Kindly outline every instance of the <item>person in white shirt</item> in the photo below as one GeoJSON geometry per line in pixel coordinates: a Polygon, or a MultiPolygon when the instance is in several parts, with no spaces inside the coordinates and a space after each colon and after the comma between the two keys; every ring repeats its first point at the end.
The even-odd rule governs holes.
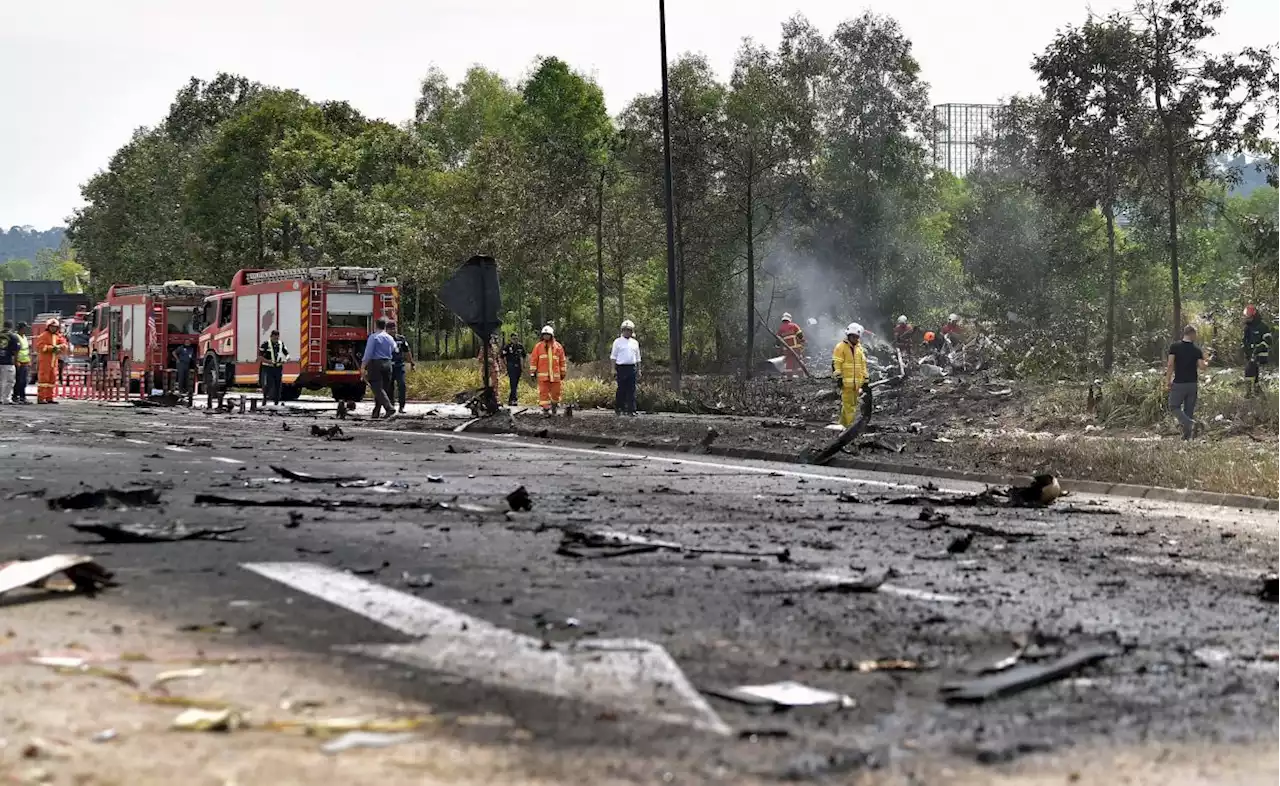
{"type": "Polygon", "coordinates": [[[615,414],[632,416],[636,415],[636,388],[641,355],[638,341],[633,337],[634,323],[630,320],[624,320],[621,325],[621,335],[613,343],[610,356],[615,365],[617,384],[615,400],[615,414]]]}

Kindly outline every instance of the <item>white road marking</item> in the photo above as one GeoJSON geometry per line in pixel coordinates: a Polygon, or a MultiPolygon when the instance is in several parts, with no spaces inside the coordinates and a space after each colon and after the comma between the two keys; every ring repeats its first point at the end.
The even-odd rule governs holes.
{"type": "Polygon", "coordinates": [[[598,640],[562,648],[544,649],[541,641],[329,567],[307,563],[247,563],[242,567],[419,639],[412,643],[357,645],[341,649],[487,683],[591,703],[725,735],[731,730],[692,686],[664,648],[645,640],[598,640]]]}
{"type": "Polygon", "coordinates": [[[215,456],[210,458],[211,460],[229,464],[242,464],[245,462],[232,458],[215,456]]]}
{"type": "MultiPolygon", "coordinates": [[[[789,477],[900,489],[921,489],[920,485],[825,474],[692,459],[583,448],[578,448],[552,444],[542,445],[522,442],[514,444],[507,440],[449,433],[402,431],[355,427],[349,431],[403,436],[407,435],[445,439],[452,441],[464,440],[507,447],[519,447],[550,450],[594,456],[648,461],[736,471],[764,475],[789,477]]],[[[935,488],[938,492],[958,494],[967,492],[961,489],[935,488]]]]}
{"type": "Polygon", "coordinates": [[[132,444],[143,445],[151,444],[149,442],[144,440],[132,438],[126,438],[125,441],[132,444]]]}
{"type": "Polygon", "coordinates": [[[165,449],[173,452],[188,453],[192,452],[191,450],[183,447],[172,445],[166,445],[165,449]]]}

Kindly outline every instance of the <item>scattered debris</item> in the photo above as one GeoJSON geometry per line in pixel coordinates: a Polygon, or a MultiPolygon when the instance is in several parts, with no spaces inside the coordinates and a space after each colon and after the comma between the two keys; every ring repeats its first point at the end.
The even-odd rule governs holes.
{"type": "Polygon", "coordinates": [[[952,540],[947,546],[946,551],[949,554],[956,554],[963,553],[968,550],[973,541],[975,536],[972,531],[966,531],[952,540]]]}
{"type": "Polygon", "coordinates": [[[426,479],[430,483],[444,483],[444,477],[440,475],[428,475],[426,479]]]}
{"type": "Polygon", "coordinates": [[[172,721],[171,728],[184,731],[221,732],[233,731],[245,726],[244,720],[240,713],[230,708],[225,708],[217,710],[209,710],[197,708],[188,708],[181,713],[172,721]]]}
{"type": "Polygon", "coordinates": [[[947,683],[942,686],[943,699],[949,703],[978,702],[1009,695],[1058,680],[1115,654],[1113,648],[1102,646],[1091,646],[1064,655],[1046,663],[1021,665],[998,673],[960,682],[947,683]]]}
{"type": "Polygon", "coordinates": [[[1025,755],[1050,752],[1054,747],[1048,742],[1020,740],[1012,743],[990,744],[971,746],[960,746],[955,749],[955,753],[972,756],[974,760],[981,764],[988,765],[1007,763],[1025,755]]]}
{"type": "Polygon", "coordinates": [[[401,744],[417,739],[417,735],[410,733],[349,732],[322,745],[320,750],[327,754],[336,754],[350,749],[363,748],[383,748],[401,744]]]}
{"type": "Polygon", "coordinates": [[[704,691],[714,696],[746,704],[762,704],[783,707],[819,706],[835,704],[844,709],[855,706],[854,700],[846,695],[810,687],[796,681],[783,681],[764,685],[747,685],[725,690],[712,689],[704,691]]]}
{"type": "Polygon", "coordinates": [[[127,671],[115,670],[89,664],[82,659],[73,657],[46,657],[38,656],[27,659],[30,664],[49,667],[56,673],[64,675],[96,676],[120,683],[132,688],[140,687],[137,682],[127,671]]]}
{"type": "Polygon", "coordinates": [[[792,561],[789,549],[771,552],[724,548],[712,548],[688,546],[672,541],[662,541],[615,531],[604,531],[570,528],[564,530],[562,540],[556,553],[577,558],[607,558],[666,550],[680,553],[771,558],[783,563],[792,561]]]}
{"type": "Polygon", "coordinates": [[[287,529],[294,529],[299,528],[304,517],[302,513],[298,511],[289,511],[288,516],[288,521],[283,525],[287,529]]]}
{"type": "Polygon", "coordinates": [[[1021,635],[1013,636],[1008,640],[972,657],[959,668],[966,673],[976,675],[992,674],[1004,671],[1018,664],[1029,647],[1029,637],[1021,635]]]}
{"type": "MultiPolygon", "coordinates": [[[[1280,598],[1280,577],[1275,573],[1261,576],[1261,585],[1259,589],[1258,596],[1261,600],[1272,603],[1277,603],[1280,598]]],[[[0,585],[0,593],[4,590],[0,585]]]]}
{"type": "Polygon", "coordinates": [[[364,479],[360,479],[347,482],[341,482],[337,483],[338,488],[351,489],[364,489],[382,493],[400,493],[411,488],[408,483],[401,481],[375,481],[364,479]]]}
{"type": "Polygon", "coordinates": [[[326,429],[318,425],[312,424],[310,432],[311,436],[325,439],[327,441],[350,441],[354,438],[345,435],[340,426],[336,425],[326,429]]]}
{"type": "Polygon", "coordinates": [[[428,574],[423,574],[415,575],[406,571],[402,573],[401,580],[404,586],[414,589],[423,589],[432,587],[434,583],[432,576],[428,574]]]}
{"type": "Polygon", "coordinates": [[[156,675],[148,686],[148,690],[153,693],[166,694],[169,693],[165,687],[168,683],[179,680],[200,678],[205,675],[205,670],[201,668],[191,668],[176,670],[166,671],[156,675]]]}
{"type": "Polygon", "coordinates": [[[891,575],[892,571],[887,570],[879,574],[869,574],[857,578],[841,579],[811,588],[812,591],[820,593],[853,594],[877,591],[891,575]]]}
{"type": "Polygon", "coordinates": [[[860,504],[861,500],[859,497],[849,492],[841,491],[837,496],[837,502],[842,503],[849,503],[860,504]]]}
{"type": "Polygon", "coordinates": [[[214,540],[226,542],[249,542],[247,538],[226,537],[231,533],[247,530],[247,525],[214,526],[189,527],[180,521],[164,524],[124,523],[91,521],[85,520],[71,523],[70,527],[78,531],[99,535],[105,542],[116,543],[148,543],[171,542],[191,540],[214,540]]]}
{"type": "Polygon", "coordinates": [[[80,492],[47,500],[49,508],[55,510],[80,510],[110,506],[117,507],[137,507],[160,504],[161,498],[159,489],[152,487],[131,489],[115,489],[111,488],[80,492]]]}
{"type": "Polygon", "coordinates": [[[112,741],[118,738],[118,732],[114,729],[108,728],[96,733],[91,737],[91,741],[95,743],[103,743],[112,741]]]}
{"type": "Polygon", "coordinates": [[[869,449],[875,449],[895,453],[902,453],[905,448],[906,443],[896,444],[877,438],[862,439],[857,444],[858,450],[869,449]]]}
{"type": "Polygon", "coordinates": [[[445,452],[449,454],[461,454],[474,452],[472,449],[464,447],[458,447],[452,444],[447,444],[445,452]]]}
{"type": "Polygon", "coordinates": [[[360,475],[317,475],[292,470],[285,467],[274,465],[269,465],[270,469],[282,477],[292,481],[303,483],[338,483],[351,482],[363,480],[360,475]]]}
{"type": "Polygon", "coordinates": [[[0,564],[0,595],[20,587],[42,588],[49,577],[62,572],[73,584],[75,590],[91,594],[104,587],[114,586],[111,572],[107,571],[89,555],[55,554],[33,560],[20,560],[0,564]]]}
{"type": "Polygon", "coordinates": [[[193,497],[194,504],[243,507],[262,507],[323,508],[336,510],[343,508],[414,509],[425,509],[438,507],[439,503],[427,501],[415,501],[399,502],[388,500],[356,499],[346,499],[342,500],[321,498],[278,498],[232,497],[214,494],[199,493],[193,497]]]}
{"type": "Polygon", "coordinates": [[[854,671],[861,673],[867,673],[887,671],[919,671],[932,668],[917,661],[891,658],[868,660],[853,660],[842,658],[828,660],[823,663],[822,668],[827,670],[854,671]]]}
{"type": "Polygon", "coordinates": [[[959,523],[951,522],[948,517],[941,520],[936,520],[924,526],[914,525],[909,525],[911,529],[919,531],[928,531],[944,527],[966,531],[973,533],[997,537],[1010,541],[1018,541],[1035,539],[1041,537],[1039,533],[1024,531],[1011,531],[980,524],[959,523]]]}
{"type": "Polygon", "coordinates": [[[532,500],[526,488],[522,485],[507,495],[506,500],[509,506],[512,511],[532,511],[532,500]]]}
{"type": "Polygon", "coordinates": [[[354,575],[373,575],[390,566],[390,562],[385,560],[376,566],[364,566],[353,568],[349,568],[346,570],[354,575]]]}

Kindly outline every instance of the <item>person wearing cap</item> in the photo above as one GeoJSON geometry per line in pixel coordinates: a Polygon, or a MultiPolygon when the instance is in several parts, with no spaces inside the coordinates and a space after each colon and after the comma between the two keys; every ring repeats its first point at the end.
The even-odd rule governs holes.
{"type": "Polygon", "coordinates": [[[615,365],[617,386],[615,398],[615,415],[636,416],[636,387],[641,356],[639,344],[634,337],[634,323],[628,319],[621,322],[621,334],[613,343],[610,356],[615,365]]]}
{"type": "Polygon", "coordinates": [[[777,334],[787,349],[784,355],[784,377],[793,378],[800,372],[800,360],[803,356],[806,345],[806,340],[803,330],[793,320],[792,315],[788,312],[783,312],[782,321],[777,334]]]}
{"type": "Polygon", "coordinates": [[[847,326],[845,340],[837,344],[833,352],[832,363],[832,374],[841,397],[840,425],[846,428],[853,424],[856,417],[857,409],[861,388],[868,378],[868,370],[866,356],[860,340],[864,331],[859,323],[852,323],[847,326]]]}
{"type": "Polygon", "coordinates": [[[1261,367],[1269,364],[1272,338],[1271,330],[1256,307],[1250,303],[1244,310],[1245,321],[1242,342],[1245,361],[1244,375],[1247,387],[1246,396],[1254,396],[1260,387],[1261,367]]]}
{"type": "Polygon", "coordinates": [[[29,404],[26,394],[26,389],[29,381],[30,363],[30,340],[28,336],[29,327],[27,323],[21,321],[16,324],[15,333],[18,343],[18,348],[15,363],[15,382],[11,401],[16,404],[29,404]]]}
{"type": "Polygon", "coordinates": [[[547,418],[557,413],[561,399],[562,384],[567,374],[567,358],[563,347],[554,337],[554,327],[548,324],[540,330],[540,340],[535,344],[530,357],[531,378],[537,380],[539,405],[547,418]]]}
{"type": "Polygon", "coordinates": [[[36,348],[38,360],[37,387],[37,404],[56,404],[55,391],[57,380],[58,357],[67,349],[67,340],[61,335],[59,320],[51,319],[46,322],[46,328],[36,341],[36,348]]]}
{"type": "Polygon", "coordinates": [[[280,340],[279,330],[274,329],[270,332],[268,341],[263,341],[259,348],[259,357],[261,364],[262,393],[264,405],[268,403],[278,406],[281,402],[283,383],[283,364],[288,359],[289,353],[287,348],[280,340]]]}
{"type": "Polygon", "coordinates": [[[1169,347],[1165,379],[1168,395],[1168,405],[1181,426],[1184,440],[1193,439],[1195,427],[1194,414],[1198,396],[1198,371],[1206,369],[1212,358],[1211,352],[1207,357],[1195,342],[1197,334],[1196,328],[1191,324],[1183,328],[1181,341],[1176,342],[1169,347]]]}

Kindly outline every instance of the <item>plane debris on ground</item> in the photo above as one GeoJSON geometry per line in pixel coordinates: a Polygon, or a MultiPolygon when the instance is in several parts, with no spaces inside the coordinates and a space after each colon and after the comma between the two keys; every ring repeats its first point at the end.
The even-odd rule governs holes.
{"type": "Polygon", "coordinates": [[[654,552],[663,550],[692,555],[715,555],[773,559],[785,563],[791,561],[790,550],[766,551],[743,549],[689,546],[677,542],[652,539],[623,532],[574,528],[566,528],[556,553],[577,558],[606,558],[654,552]]]}
{"type": "Polygon", "coordinates": [[[227,537],[232,533],[246,530],[248,525],[208,526],[189,526],[180,521],[163,524],[127,523],[92,521],[85,520],[70,523],[70,527],[78,531],[98,535],[103,541],[111,543],[153,543],[195,540],[212,540],[226,542],[249,542],[248,538],[227,537]]]}
{"type": "Polygon", "coordinates": [[[783,681],[764,685],[745,685],[729,689],[708,689],[703,692],[717,697],[746,704],[769,705],[780,707],[805,707],[833,705],[843,708],[855,707],[855,701],[847,695],[811,687],[795,681],[783,681]]]}
{"type": "Polygon", "coordinates": [[[1113,647],[1095,645],[1071,652],[1044,663],[1019,665],[999,672],[960,682],[945,683],[941,689],[945,701],[949,703],[974,703],[1009,695],[1061,679],[1079,670],[1116,654],[1113,647]]]}
{"type": "Polygon", "coordinates": [[[92,594],[100,589],[116,585],[112,580],[113,574],[105,569],[90,556],[69,554],[55,554],[32,560],[22,560],[0,563],[0,595],[21,587],[44,588],[50,577],[62,572],[76,591],[92,594]]]}
{"type": "Polygon", "coordinates": [[[138,507],[156,505],[161,503],[160,489],[153,487],[118,489],[110,488],[79,492],[50,499],[47,504],[51,510],[81,510],[105,507],[138,507]]]}
{"type": "Polygon", "coordinates": [[[297,471],[278,465],[269,465],[270,469],[282,477],[295,482],[306,483],[349,483],[365,480],[359,475],[320,475],[297,471]]]}

